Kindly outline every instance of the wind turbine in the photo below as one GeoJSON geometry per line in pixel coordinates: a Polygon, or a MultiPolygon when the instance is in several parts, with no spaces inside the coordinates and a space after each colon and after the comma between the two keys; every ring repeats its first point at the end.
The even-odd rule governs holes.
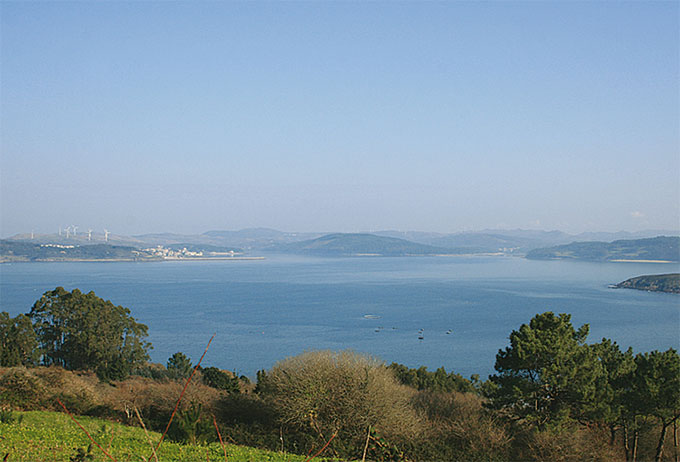
{"type": "Polygon", "coordinates": [[[71,228],[70,226],[65,229],[66,233],[66,238],[67,240],[70,236],[70,232],[71,228]]]}
{"type": "Polygon", "coordinates": [[[73,230],[73,234],[75,238],[76,237],[76,233],[78,226],[72,225],[73,230]]]}
{"type": "Polygon", "coordinates": [[[58,234],[61,238],[62,234],[62,229],[60,225],[59,227],[58,234]]]}
{"type": "Polygon", "coordinates": [[[105,229],[104,231],[105,235],[105,241],[108,242],[109,231],[105,229]]]}
{"type": "Polygon", "coordinates": [[[88,229],[88,241],[92,241],[91,240],[92,229],[88,229]]]}

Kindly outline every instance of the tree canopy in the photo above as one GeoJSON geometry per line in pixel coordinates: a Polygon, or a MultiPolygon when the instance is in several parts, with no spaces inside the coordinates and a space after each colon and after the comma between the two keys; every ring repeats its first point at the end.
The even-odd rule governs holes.
{"type": "Polygon", "coordinates": [[[640,353],[635,358],[635,371],[632,375],[627,401],[631,409],[630,415],[655,416],[661,425],[661,431],[654,461],[660,461],[662,456],[666,431],[668,427],[680,417],[680,357],[675,349],[670,349],[664,352],[654,351],[647,353],[640,353]]]}
{"type": "Polygon", "coordinates": [[[38,343],[30,318],[23,314],[21,314],[12,319],[7,312],[0,312],[0,367],[8,367],[21,365],[26,366],[37,365],[39,358],[39,354],[37,349],[38,343]]]}
{"type": "Polygon", "coordinates": [[[592,402],[597,391],[597,383],[603,372],[594,352],[585,343],[589,328],[586,324],[575,330],[571,323],[570,315],[545,312],[534,317],[531,321],[510,334],[510,346],[497,354],[495,368],[498,373],[490,377],[493,386],[490,392],[492,404],[519,419],[527,420],[541,427],[557,424],[576,413],[579,404],[592,402]]]}
{"type": "Polygon", "coordinates": [[[168,359],[166,367],[167,367],[168,376],[173,379],[183,379],[187,378],[191,375],[193,366],[189,357],[187,357],[184,353],[180,352],[176,352],[168,359]]]}
{"type": "Polygon", "coordinates": [[[61,287],[47,292],[31,307],[29,316],[32,320],[41,350],[43,365],[58,365],[68,369],[93,369],[101,378],[110,380],[125,378],[133,368],[146,362],[151,344],[143,340],[147,335],[147,326],[137,322],[130,314],[130,310],[97,297],[94,292],[83,293],[76,288],[70,293],[61,287]]]}

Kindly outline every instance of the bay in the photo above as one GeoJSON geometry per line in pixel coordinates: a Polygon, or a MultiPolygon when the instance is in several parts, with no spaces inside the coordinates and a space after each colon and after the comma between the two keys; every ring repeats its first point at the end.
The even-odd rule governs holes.
{"type": "Polygon", "coordinates": [[[134,317],[148,325],[152,361],[164,363],[175,352],[182,351],[197,361],[213,332],[217,334],[204,361],[204,366],[215,366],[253,377],[257,370],[270,368],[277,360],[312,349],[352,349],[412,367],[426,366],[431,370],[441,366],[466,376],[492,374],[496,352],[508,345],[508,334],[540,312],[571,313],[573,325],[590,324],[589,344],[609,337],[624,348],[631,346],[637,352],[680,347],[680,296],[623,289],[609,289],[609,285],[637,275],[679,272],[678,264],[535,261],[514,257],[405,257],[327,258],[268,256],[266,260],[242,261],[195,261],[127,263],[81,262],[17,263],[0,265],[0,310],[13,314],[26,313],[43,292],[62,286],[68,290],[94,291],[100,297],[130,308],[134,317]]]}

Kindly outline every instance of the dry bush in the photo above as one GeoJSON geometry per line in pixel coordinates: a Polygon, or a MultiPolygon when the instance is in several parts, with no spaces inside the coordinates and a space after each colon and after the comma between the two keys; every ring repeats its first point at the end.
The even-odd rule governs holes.
{"type": "MultiPolygon", "coordinates": [[[[645,421],[640,430],[637,453],[637,458],[638,462],[654,461],[659,438],[661,431],[661,424],[655,419],[650,418],[645,421]]],[[[675,462],[680,459],[680,447],[674,446],[673,427],[671,424],[666,433],[664,443],[664,448],[661,460],[664,462],[675,462]],[[678,454],[678,459],[675,455],[676,451],[678,454]]],[[[680,424],[679,422],[677,432],[680,441],[680,424]]],[[[620,453],[623,454],[623,448],[620,453]]],[[[632,445],[632,441],[629,443],[632,445]]]]}
{"type": "Polygon", "coordinates": [[[425,438],[415,443],[411,451],[412,457],[422,460],[477,460],[481,461],[508,460],[511,438],[506,426],[492,413],[483,407],[483,399],[472,393],[420,391],[413,400],[414,407],[427,419],[427,431],[425,438]]]}
{"type": "MultiPolygon", "coordinates": [[[[133,410],[137,407],[148,425],[156,429],[164,429],[184,386],[184,381],[157,380],[134,376],[120,382],[111,383],[101,382],[93,372],[69,371],[57,366],[33,368],[17,367],[0,369],[0,402],[18,410],[52,410],[63,411],[57,400],[58,398],[73,414],[90,415],[120,419],[134,425],[139,424],[133,410]]],[[[217,408],[217,403],[224,393],[202,384],[198,373],[187,388],[179,409],[183,412],[193,404],[202,406],[204,413],[214,413],[217,408]]]]}
{"type": "Polygon", "coordinates": [[[622,460],[624,455],[620,448],[610,445],[608,431],[596,428],[587,428],[574,423],[570,428],[566,428],[559,431],[551,430],[540,431],[533,429],[524,429],[518,430],[518,435],[513,459],[531,461],[578,462],[604,462],[622,460]]]}
{"type": "Polygon", "coordinates": [[[72,412],[79,414],[104,414],[102,407],[113,387],[100,381],[93,373],[68,371],[56,366],[49,367],[39,367],[27,369],[23,367],[6,368],[0,371],[0,398],[17,409],[28,410],[63,410],[56,400],[59,399],[72,412]]]}
{"type": "Polygon", "coordinates": [[[31,410],[42,409],[43,405],[46,400],[47,389],[43,380],[35,375],[34,369],[30,369],[20,366],[0,369],[0,402],[9,407],[18,410],[31,410]]]}
{"type": "MultiPolygon", "coordinates": [[[[101,382],[93,372],[69,371],[59,367],[51,366],[31,368],[17,367],[0,369],[0,400],[16,409],[27,410],[48,409],[62,411],[57,399],[61,400],[68,410],[76,414],[86,414],[127,419],[129,423],[137,423],[133,410],[135,405],[144,416],[154,421],[167,422],[184,386],[184,382],[164,380],[159,381],[148,378],[134,376],[120,382],[109,383],[101,382]]],[[[192,403],[199,404],[208,412],[214,412],[217,402],[222,395],[220,391],[202,384],[197,373],[185,393],[180,407],[181,411],[186,410],[192,403]]]]}
{"type": "MultiPolygon", "coordinates": [[[[161,428],[166,424],[174,408],[184,386],[184,381],[156,381],[150,378],[138,377],[131,377],[124,381],[116,382],[113,390],[106,398],[106,405],[125,417],[130,424],[136,422],[134,411],[135,406],[152,428],[161,428]]],[[[179,411],[186,411],[192,404],[201,405],[203,410],[208,413],[214,412],[218,401],[222,395],[220,391],[202,384],[194,378],[188,387],[180,404],[179,411]]]]}
{"type": "Polygon", "coordinates": [[[101,407],[107,396],[111,391],[111,386],[100,381],[93,372],[68,371],[60,367],[53,366],[33,369],[34,374],[41,378],[47,387],[50,397],[46,407],[55,410],[62,410],[61,406],[57,402],[57,397],[72,412],[78,414],[91,414],[101,407]]]}
{"type": "Polygon", "coordinates": [[[261,395],[279,414],[281,423],[299,432],[316,435],[321,439],[329,439],[334,433],[338,435],[332,447],[346,455],[352,454],[361,456],[368,426],[376,427],[386,439],[410,438],[421,430],[421,422],[410,405],[410,400],[415,391],[400,384],[382,362],[372,357],[349,351],[338,352],[324,351],[314,351],[280,361],[267,374],[261,385],[261,395]]]}

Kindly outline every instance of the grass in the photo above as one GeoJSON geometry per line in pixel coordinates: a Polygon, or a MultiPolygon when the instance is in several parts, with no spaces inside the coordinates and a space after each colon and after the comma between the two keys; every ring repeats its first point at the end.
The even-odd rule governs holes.
{"type": "MultiPolygon", "coordinates": [[[[11,423],[0,423],[0,461],[8,454],[6,462],[25,461],[41,461],[70,462],[78,453],[79,449],[85,452],[91,443],[83,431],[64,413],[41,411],[13,412],[16,419],[11,423]]],[[[119,462],[130,461],[146,461],[151,453],[149,442],[142,428],[128,426],[100,419],[82,416],[77,416],[77,420],[106,451],[119,462]]],[[[224,453],[220,443],[212,443],[205,446],[180,444],[168,441],[164,441],[158,452],[159,462],[182,461],[224,461],[224,453]]],[[[308,457],[285,453],[281,453],[228,444],[226,450],[229,462],[304,462],[308,457]]],[[[95,445],[91,450],[92,458],[79,459],[85,461],[110,461],[95,445]]],[[[150,439],[156,445],[162,434],[155,432],[149,432],[150,439]]],[[[317,461],[327,461],[330,459],[313,459],[317,461]]]]}

